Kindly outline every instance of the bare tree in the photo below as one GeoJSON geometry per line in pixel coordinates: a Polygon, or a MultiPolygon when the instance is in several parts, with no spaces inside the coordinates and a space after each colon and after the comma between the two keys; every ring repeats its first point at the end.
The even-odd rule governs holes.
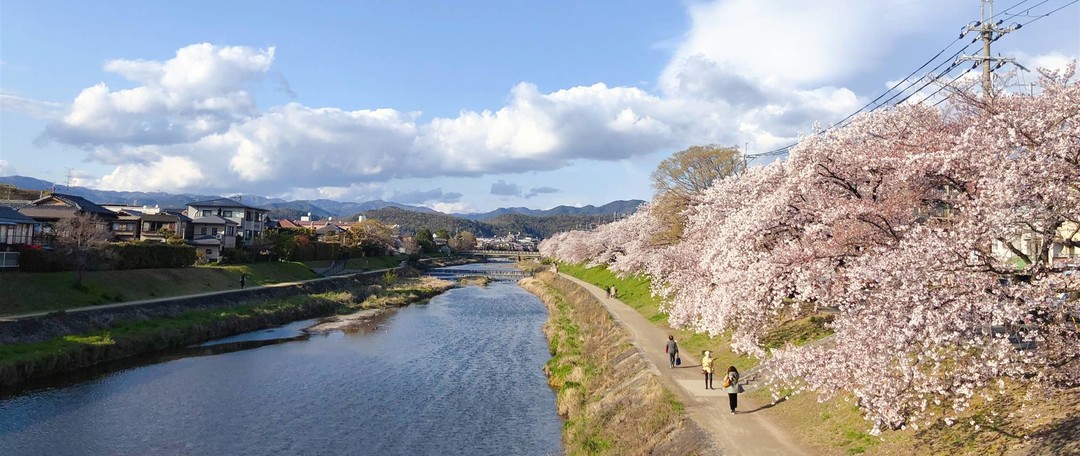
{"type": "Polygon", "coordinates": [[[70,258],[75,268],[76,276],[75,287],[81,287],[85,271],[96,267],[112,258],[106,247],[110,238],[106,223],[94,215],[85,213],[78,213],[73,217],[61,220],[54,226],[55,246],[57,253],[70,258]]]}
{"type": "Polygon", "coordinates": [[[716,181],[742,172],[745,166],[737,147],[731,146],[705,145],[692,147],[674,154],[660,163],[652,175],[653,187],[656,192],[653,207],[654,214],[665,227],[655,240],[658,244],[667,245],[675,243],[681,238],[685,222],[684,212],[693,197],[712,186],[716,181]]]}

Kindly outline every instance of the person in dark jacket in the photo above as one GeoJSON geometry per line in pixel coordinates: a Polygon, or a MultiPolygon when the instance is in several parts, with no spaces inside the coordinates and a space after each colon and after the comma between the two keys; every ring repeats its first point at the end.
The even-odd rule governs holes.
{"type": "Polygon", "coordinates": [[[241,274],[239,281],[239,284],[241,289],[245,288],[246,284],[246,274],[241,274]]]}
{"type": "Polygon", "coordinates": [[[666,343],[665,351],[669,356],[670,368],[674,368],[676,364],[676,360],[678,356],[679,351],[677,342],[674,339],[674,335],[669,335],[668,340],[666,343]]]}
{"type": "Polygon", "coordinates": [[[738,390],[739,373],[735,366],[730,366],[724,379],[723,384],[725,391],[728,393],[730,410],[732,414],[736,413],[737,404],[738,400],[737,396],[739,391],[738,390]]]}

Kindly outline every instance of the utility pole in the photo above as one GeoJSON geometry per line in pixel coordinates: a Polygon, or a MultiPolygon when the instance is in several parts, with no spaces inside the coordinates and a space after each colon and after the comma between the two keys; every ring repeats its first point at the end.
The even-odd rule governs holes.
{"type": "Polygon", "coordinates": [[[961,38],[970,32],[977,31],[979,35],[979,39],[983,41],[983,55],[963,55],[957,58],[957,62],[964,61],[975,61],[977,65],[982,64],[982,82],[984,97],[993,96],[992,72],[1006,63],[1011,63],[1027,71],[1024,67],[1016,63],[1015,58],[1007,57],[992,57],[991,52],[991,43],[1006,34],[1020,28],[1021,24],[1013,24],[1006,28],[999,27],[1003,20],[992,22],[993,14],[993,0],[981,0],[981,20],[965,27],[961,34],[961,38]]]}

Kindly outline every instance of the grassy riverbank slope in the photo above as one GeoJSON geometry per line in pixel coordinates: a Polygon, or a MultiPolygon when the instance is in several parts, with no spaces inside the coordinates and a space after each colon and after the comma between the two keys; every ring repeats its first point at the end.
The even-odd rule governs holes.
{"type": "MultiPolygon", "coordinates": [[[[870,423],[864,420],[852,397],[842,397],[821,403],[813,392],[794,394],[788,390],[775,392],[785,398],[779,405],[761,411],[790,432],[815,447],[815,454],[832,455],[867,454],[968,454],[975,455],[1080,454],[1080,387],[1065,391],[1029,391],[1011,386],[1008,395],[989,402],[979,399],[950,426],[940,422],[927,426],[910,427],[897,431],[885,431],[879,436],[869,435],[870,423]]],[[[603,288],[614,284],[619,291],[619,298],[659,326],[668,327],[667,316],[659,311],[660,299],[650,294],[648,279],[640,277],[618,277],[603,267],[587,268],[581,265],[559,264],[560,271],[603,288]]],[[[698,354],[707,349],[717,356],[719,365],[734,364],[743,372],[759,363],[756,359],[735,354],[730,349],[730,335],[712,337],[683,330],[672,330],[683,351],[698,354]]],[[[829,333],[824,326],[827,319],[817,316],[789,322],[766,337],[766,345],[781,346],[788,342],[800,345],[825,336],[829,333]]],[[[771,400],[771,392],[764,388],[752,393],[765,403],[771,400]]],[[[939,416],[947,410],[937,409],[939,416]]]]}
{"type": "Polygon", "coordinates": [[[551,273],[541,273],[534,278],[524,279],[520,284],[545,302],[549,310],[549,319],[543,330],[549,339],[552,358],[545,367],[550,384],[557,392],[558,412],[565,419],[563,437],[567,455],[640,454],[708,454],[710,445],[707,435],[683,416],[682,406],[671,393],[664,389],[642,354],[630,344],[628,337],[614,322],[600,303],[587,292],[574,284],[551,273]]]}
{"type": "Polygon", "coordinates": [[[384,282],[385,277],[356,278],[347,285],[330,292],[298,295],[268,300],[254,300],[223,308],[185,311],[174,316],[121,322],[105,330],[69,335],[40,343],[0,345],[0,386],[10,386],[32,379],[45,377],[102,363],[160,350],[185,346],[231,335],[279,325],[297,320],[352,312],[362,309],[402,306],[428,299],[453,287],[455,283],[425,278],[398,279],[389,284],[384,282]]]}
{"type": "Polygon", "coordinates": [[[245,273],[247,287],[318,278],[317,274],[301,263],[279,262],[269,262],[238,265],[204,266],[185,268],[102,271],[85,271],[82,287],[75,287],[75,272],[34,273],[20,272],[10,272],[0,273],[0,289],[4,289],[4,298],[0,302],[0,316],[65,309],[119,302],[169,297],[233,289],[238,289],[240,276],[245,273]]]}

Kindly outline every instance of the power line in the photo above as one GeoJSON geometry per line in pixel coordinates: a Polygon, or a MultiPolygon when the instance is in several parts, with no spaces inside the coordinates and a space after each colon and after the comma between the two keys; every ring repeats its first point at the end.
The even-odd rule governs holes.
{"type": "MultiPolygon", "coordinates": [[[[1006,63],[1012,63],[1026,70],[1011,58],[993,57],[989,56],[989,45],[1006,34],[1059,11],[1080,1],[1072,0],[1044,14],[1035,16],[1030,20],[1021,24],[1014,24],[1005,30],[997,28],[1003,21],[1026,14],[1050,0],[1043,0],[1024,9],[1022,13],[1007,14],[1032,0],[1023,0],[997,13],[992,12],[992,0],[982,0],[984,20],[971,23],[962,30],[961,35],[901,80],[877,97],[826,129],[814,134],[820,134],[842,125],[874,104],[868,113],[887,106],[895,106],[903,103],[927,87],[943,78],[964,60],[978,60],[975,65],[952,79],[925,99],[930,99],[946,87],[950,86],[982,63],[992,72],[1006,63]],[[917,85],[920,81],[912,81],[905,87],[884,101],[878,102],[937,59],[962,39],[970,31],[980,31],[980,36],[975,38],[966,46],[933,68],[929,73],[933,74],[946,64],[952,62],[947,68],[925,82],[914,91],[894,103],[889,103],[917,85]],[[984,40],[984,55],[976,58],[957,58],[980,39],[984,40]],[[986,17],[986,3],[991,3],[991,15],[986,17]],[[995,23],[991,22],[995,17],[1007,15],[995,23]],[[990,61],[996,62],[996,67],[990,68],[990,61]]],[[[750,160],[758,158],[784,155],[798,142],[765,152],[745,156],[750,160]]],[[[940,100],[932,106],[936,106],[945,100],[940,100]]]]}

